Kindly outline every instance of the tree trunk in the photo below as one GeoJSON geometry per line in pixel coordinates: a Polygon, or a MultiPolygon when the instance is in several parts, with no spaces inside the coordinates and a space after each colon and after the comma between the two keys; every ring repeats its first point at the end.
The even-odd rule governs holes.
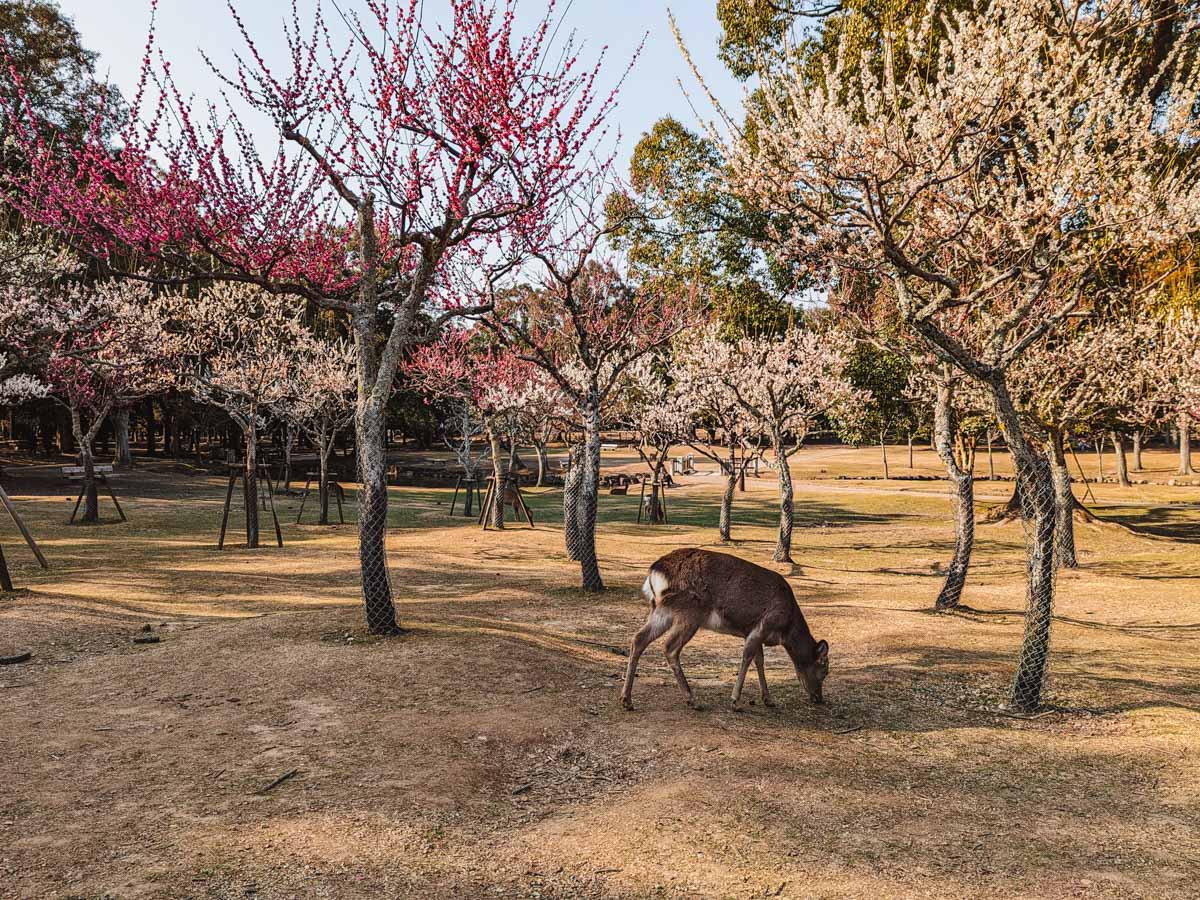
{"type": "Polygon", "coordinates": [[[505,526],[505,515],[504,508],[506,491],[508,486],[503,462],[501,456],[502,449],[498,434],[490,427],[487,434],[491,451],[493,474],[493,501],[490,513],[490,526],[502,530],[505,526]]]}
{"type": "Polygon", "coordinates": [[[908,436],[908,467],[911,471],[914,467],[914,439],[911,433],[908,436]]]}
{"type": "Polygon", "coordinates": [[[1192,465],[1191,456],[1190,428],[1191,424],[1190,417],[1186,412],[1180,412],[1178,418],[1179,452],[1179,466],[1177,474],[1184,475],[1196,474],[1192,465]]]}
{"type": "Polygon", "coordinates": [[[534,446],[537,458],[537,472],[536,487],[543,487],[548,463],[547,451],[545,445],[540,443],[534,446]]]}
{"type": "Polygon", "coordinates": [[[1133,487],[1130,480],[1123,437],[1115,430],[1110,432],[1110,440],[1114,449],[1118,482],[1122,487],[1133,487]]]}
{"type": "Polygon", "coordinates": [[[890,476],[885,436],[881,433],[879,437],[879,445],[881,450],[882,468],[884,480],[889,480],[890,476]]]}
{"type": "Polygon", "coordinates": [[[1055,520],[1055,553],[1058,566],[1069,568],[1078,568],[1073,527],[1073,519],[1076,502],[1071,486],[1072,482],[1065,455],[1064,436],[1060,429],[1050,431],[1051,455],[1051,470],[1054,490],[1055,520]]]}
{"type": "Polygon", "coordinates": [[[82,426],[81,412],[76,406],[70,409],[71,430],[78,449],[83,470],[81,487],[84,495],[84,510],[81,522],[87,524],[95,523],[99,520],[98,505],[98,493],[92,444],[95,428],[90,428],[86,434],[82,426]]]}
{"type": "Polygon", "coordinates": [[[582,589],[591,592],[603,591],[605,587],[599,571],[595,540],[598,506],[601,453],[600,412],[599,399],[593,395],[585,405],[583,412],[585,437],[581,484],[580,482],[578,519],[582,589]]]}
{"type": "Polygon", "coordinates": [[[319,525],[330,525],[329,514],[329,457],[332,450],[332,440],[319,439],[317,448],[319,456],[319,525]]]}
{"type": "Polygon", "coordinates": [[[1105,480],[1104,463],[1104,448],[1105,434],[1102,432],[1095,437],[1095,451],[1097,459],[1097,484],[1103,484],[1105,480]]]}
{"type": "Polygon", "coordinates": [[[725,487],[720,508],[719,525],[720,542],[729,542],[731,538],[732,505],[739,476],[739,469],[735,460],[731,458],[728,463],[728,468],[725,487]]]}
{"type": "Polygon", "coordinates": [[[993,446],[993,434],[990,426],[987,430],[987,448],[989,477],[989,481],[995,481],[995,468],[993,446]]]}
{"type": "Polygon", "coordinates": [[[157,430],[154,411],[154,404],[152,398],[147,398],[144,402],[144,412],[146,435],[147,455],[151,457],[157,456],[158,452],[157,441],[157,430]]]}
{"type": "Polygon", "coordinates": [[[1143,429],[1138,429],[1133,432],[1132,447],[1132,467],[1134,471],[1143,471],[1142,455],[1143,441],[1143,429]]]}
{"type": "Polygon", "coordinates": [[[581,483],[583,475],[583,458],[585,451],[584,445],[577,445],[570,448],[568,454],[568,465],[564,480],[564,543],[570,560],[578,561],[582,560],[580,526],[580,504],[579,499],[581,483]]]}
{"type": "Polygon", "coordinates": [[[396,634],[399,630],[395,617],[386,552],[386,537],[388,510],[388,494],[386,457],[383,438],[384,408],[360,399],[356,417],[356,444],[361,485],[359,505],[359,525],[361,586],[368,629],[374,634],[396,634]]]}
{"type": "Polygon", "coordinates": [[[246,522],[246,544],[249,549],[256,549],[260,546],[259,533],[257,465],[257,427],[252,414],[244,431],[245,445],[244,478],[244,494],[246,522]]]}
{"type": "Polygon", "coordinates": [[[975,516],[972,473],[961,468],[954,453],[952,411],[952,386],[948,378],[939,381],[935,406],[934,437],[935,447],[945,466],[953,488],[953,508],[955,524],[955,547],[944,584],[935,602],[935,608],[944,610],[959,607],[973,549],[975,516]]]}
{"type": "Polygon", "coordinates": [[[779,474],[780,519],[777,545],[772,559],[777,562],[792,562],[791,551],[792,535],[794,520],[794,490],[786,453],[781,435],[777,435],[774,442],[779,474]]]}
{"type": "Polygon", "coordinates": [[[989,381],[998,417],[1004,428],[1009,449],[1015,463],[1027,533],[1027,606],[1023,639],[1012,689],[1011,706],[1022,711],[1032,711],[1040,706],[1048,661],[1054,593],[1055,560],[1054,555],[1056,512],[1054,481],[1047,460],[1026,440],[1019,415],[1008,391],[1002,372],[989,381]]]}
{"type": "Polygon", "coordinates": [[[126,406],[113,411],[111,416],[116,448],[113,463],[116,468],[125,469],[132,469],[132,458],[130,444],[130,411],[126,406]]]}
{"type": "Polygon", "coordinates": [[[292,465],[293,453],[296,440],[296,429],[289,423],[284,423],[284,463],[282,477],[282,492],[285,497],[290,495],[290,486],[292,479],[292,465]]]}

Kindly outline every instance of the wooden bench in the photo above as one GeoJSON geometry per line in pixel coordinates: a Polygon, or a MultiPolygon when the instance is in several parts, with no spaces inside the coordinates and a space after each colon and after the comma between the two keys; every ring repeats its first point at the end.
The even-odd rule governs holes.
{"type": "MultiPolygon", "coordinates": [[[[128,521],[114,493],[109,479],[117,476],[112,465],[95,465],[93,469],[93,474],[96,481],[104,485],[112,500],[122,522],[128,521]]],[[[79,481],[81,485],[79,494],[74,505],[69,524],[73,524],[86,489],[85,466],[63,466],[61,469],[62,475],[70,481],[79,481]]]]}

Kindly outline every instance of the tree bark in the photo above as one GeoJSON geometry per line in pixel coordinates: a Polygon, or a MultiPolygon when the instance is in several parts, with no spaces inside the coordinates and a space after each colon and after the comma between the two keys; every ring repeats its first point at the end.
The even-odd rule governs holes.
{"type": "Polygon", "coordinates": [[[329,514],[329,457],[333,447],[332,438],[322,437],[318,440],[319,468],[319,525],[330,525],[329,514]]]}
{"type": "Polygon", "coordinates": [[[83,472],[81,485],[84,496],[84,511],[80,521],[86,524],[95,524],[99,520],[98,503],[98,493],[92,444],[97,428],[95,423],[85,432],[82,425],[81,412],[78,407],[72,407],[69,412],[71,428],[75,443],[78,447],[83,472]]]}
{"type": "Polygon", "coordinates": [[[132,458],[130,444],[130,411],[126,406],[113,411],[111,418],[115,441],[115,451],[113,463],[116,468],[125,469],[132,469],[132,458]]]}
{"type": "Polygon", "coordinates": [[[791,549],[794,520],[794,488],[782,435],[776,435],[774,440],[776,456],[779,472],[779,482],[780,514],[778,540],[772,559],[777,562],[792,562],[791,549]]]}
{"type": "Polygon", "coordinates": [[[1179,467],[1176,474],[1185,475],[1195,474],[1191,459],[1191,452],[1190,429],[1191,423],[1190,416],[1184,412],[1178,414],[1179,458],[1179,467]]]}
{"type": "Polygon", "coordinates": [[[537,460],[537,472],[536,487],[543,487],[546,470],[548,465],[547,450],[544,444],[539,443],[535,445],[535,449],[537,460]]]}
{"type": "Polygon", "coordinates": [[[889,480],[890,476],[885,436],[881,433],[879,437],[879,445],[881,450],[882,466],[883,476],[884,480],[889,480]]]}
{"type": "Polygon", "coordinates": [[[158,455],[157,434],[157,429],[154,411],[154,404],[153,399],[148,397],[144,402],[144,413],[146,434],[147,452],[147,456],[154,457],[158,455]]]}
{"type": "Polygon", "coordinates": [[[731,538],[732,505],[735,491],[740,473],[736,461],[731,458],[728,463],[727,476],[720,509],[719,522],[719,532],[721,542],[729,542],[731,538]]]}
{"type": "Polygon", "coordinates": [[[914,467],[914,439],[911,433],[908,436],[908,467],[911,471],[914,467]]]}
{"type": "Polygon", "coordinates": [[[989,481],[995,481],[995,469],[993,445],[993,434],[990,426],[987,430],[987,451],[988,459],[989,481]]]}
{"type": "Polygon", "coordinates": [[[1002,371],[994,375],[989,382],[998,418],[1004,427],[1008,446],[1016,467],[1028,537],[1027,556],[1027,605],[1024,633],[1011,695],[1011,706],[1022,711],[1036,710],[1040,705],[1048,660],[1054,594],[1056,509],[1054,483],[1049,463],[1025,438],[1020,417],[1012,400],[1002,371]]]}
{"type": "Polygon", "coordinates": [[[246,522],[246,544],[249,549],[257,549],[260,545],[258,506],[257,461],[257,426],[255,418],[252,414],[243,430],[245,445],[244,476],[244,494],[246,522]]]}
{"type": "Polygon", "coordinates": [[[973,490],[973,474],[960,468],[954,452],[952,409],[953,389],[949,379],[939,380],[935,405],[934,438],[935,447],[946,468],[953,490],[953,509],[955,525],[955,547],[945,581],[935,602],[935,608],[943,610],[959,607],[973,551],[975,516],[973,490]]]}
{"type": "Polygon", "coordinates": [[[1073,519],[1076,502],[1071,486],[1072,482],[1065,455],[1064,435],[1060,429],[1054,429],[1049,433],[1052,453],[1051,462],[1051,472],[1053,481],[1055,514],[1055,555],[1058,566],[1066,568],[1078,568],[1073,526],[1073,519]]]}
{"type": "MultiPolygon", "coordinates": [[[[368,630],[373,634],[398,634],[401,630],[396,621],[386,551],[388,500],[386,441],[386,404],[390,391],[378,390],[383,373],[376,329],[379,307],[376,287],[378,250],[373,198],[368,192],[357,205],[357,226],[363,270],[356,301],[351,312],[351,325],[354,335],[358,392],[355,417],[356,447],[361,487],[359,509],[359,547],[361,587],[368,630]]],[[[412,293],[420,292],[423,277],[427,285],[429,266],[423,257],[413,278],[412,293]]],[[[392,376],[390,371],[385,375],[390,389],[392,376]]],[[[401,328],[401,323],[395,322],[392,329],[401,328]]]]}
{"type": "Polygon", "coordinates": [[[579,494],[583,473],[583,457],[585,453],[585,445],[577,445],[570,448],[568,455],[568,465],[564,480],[564,542],[569,558],[574,561],[581,561],[580,510],[579,494]]]}
{"type": "Polygon", "coordinates": [[[594,395],[586,403],[583,411],[585,438],[582,479],[579,492],[580,507],[578,517],[582,589],[591,592],[603,591],[605,587],[599,571],[595,540],[598,505],[601,453],[600,414],[599,398],[594,395]]]}
{"type": "Polygon", "coordinates": [[[490,513],[490,525],[497,529],[503,530],[505,526],[505,515],[504,508],[505,496],[508,485],[503,461],[501,455],[502,449],[498,434],[490,427],[487,433],[491,451],[493,474],[493,501],[490,513]]]}
{"type": "Polygon", "coordinates": [[[284,463],[282,476],[282,492],[285,497],[290,495],[290,486],[292,479],[293,452],[296,440],[296,429],[289,423],[284,423],[284,463]]]}
{"type": "Polygon", "coordinates": [[[1138,429],[1133,432],[1132,447],[1132,467],[1134,471],[1143,471],[1142,455],[1143,443],[1143,429],[1138,429]]]}
{"type": "Polygon", "coordinates": [[[1115,454],[1117,478],[1120,485],[1124,487],[1133,487],[1130,480],[1123,436],[1113,429],[1109,435],[1115,454]]]}

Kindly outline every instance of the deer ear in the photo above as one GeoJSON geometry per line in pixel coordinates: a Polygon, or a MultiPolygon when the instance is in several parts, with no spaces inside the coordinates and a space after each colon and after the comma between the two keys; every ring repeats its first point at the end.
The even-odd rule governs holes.
{"type": "Polygon", "coordinates": [[[817,643],[814,652],[814,662],[821,663],[827,662],[829,646],[826,640],[822,640],[817,643]]]}

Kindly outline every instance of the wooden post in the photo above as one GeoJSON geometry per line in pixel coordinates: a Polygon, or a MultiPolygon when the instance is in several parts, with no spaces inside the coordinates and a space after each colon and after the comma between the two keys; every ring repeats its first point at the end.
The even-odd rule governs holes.
{"type": "Polygon", "coordinates": [[[11,500],[2,487],[0,487],[0,501],[4,506],[24,539],[43,569],[49,569],[48,564],[39,547],[21,518],[11,500]]]}
{"type": "Polygon", "coordinates": [[[237,477],[236,471],[231,471],[228,485],[227,494],[225,499],[218,543],[218,550],[224,549],[223,548],[231,504],[231,500],[237,477]]]}
{"type": "Polygon", "coordinates": [[[12,592],[14,588],[7,565],[2,546],[0,546],[0,590],[7,592],[12,592]]]}

